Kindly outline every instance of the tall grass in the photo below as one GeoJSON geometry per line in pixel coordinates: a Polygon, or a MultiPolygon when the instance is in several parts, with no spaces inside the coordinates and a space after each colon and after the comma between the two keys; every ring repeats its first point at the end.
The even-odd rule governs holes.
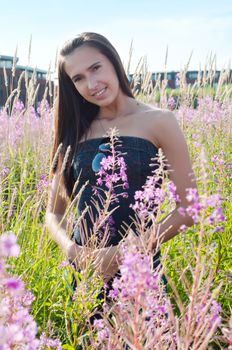
{"type": "MultiPolygon", "coordinates": [[[[62,341],[63,349],[123,349],[126,343],[133,349],[164,349],[168,348],[187,349],[198,349],[222,348],[231,341],[229,322],[231,315],[231,263],[232,259],[231,186],[231,134],[232,120],[231,85],[227,84],[226,71],[222,71],[219,83],[212,96],[208,96],[208,87],[213,78],[213,69],[193,86],[188,86],[185,81],[185,73],[188,67],[180,73],[178,97],[171,101],[166,88],[167,80],[157,82],[156,87],[152,87],[145,63],[141,61],[136,74],[143,72],[145,80],[139,98],[156,106],[173,110],[187,139],[194,170],[196,175],[202,207],[195,225],[161,246],[163,255],[162,264],[168,280],[168,295],[162,304],[169,316],[165,318],[157,311],[156,315],[162,324],[158,326],[152,322],[154,315],[150,315],[149,328],[146,319],[148,310],[141,301],[141,290],[136,290],[138,294],[126,298],[122,293],[123,288],[128,288],[123,268],[127,260],[135,256],[138,262],[143,262],[148,275],[152,277],[152,271],[143,242],[128,238],[120,253],[121,258],[122,278],[115,281],[114,288],[113,304],[103,305],[103,322],[95,324],[95,329],[87,321],[102,302],[96,298],[103,285],[103,281],[93,271],[90,264],[81,273],[75,272],[78,288],[74,297],[72,286],[73,267],[67,264],[62,253],[51,240],[44,224],[44,218],[50,181],[50,153],[52,141],[53,107],[46,102],[47,95],[52,89],[48,80],[43,100],[39,106],[34,105],[37,88],[34,76],[30,80],[25,74],[21,75],[27,86],[27,97],[25,105],[20,101],[20,82],[14,90],[13,84],[4,108],[0,112],[1,157],[0,180],[0,222],[1,232],[13,231],[16,235],[21,249],[21,254],[14,262],[14,271],[24,282],[26,286],[35,296],[32,312],[41,333],[57,337],[62,341]],[[159,337],[153,332],[160,330],[159,337]]],[[[157,287],[163,299],[162,283],[159,283],[161,272],[157,270],[157,287]]],[[[171,207],[171,201],[168,196],[161,209],[168,211],[171,207]]],[[[155,306],[158,299],[151,288],[149,294],[155,306]]],[[[71,227],[74,213],[71,209],[67,218],[71,227]]],[[[135,261],[134,268],[140,270],[135,261]]],[[[166,194],[170,194],[166,186],[166,194]]]]}

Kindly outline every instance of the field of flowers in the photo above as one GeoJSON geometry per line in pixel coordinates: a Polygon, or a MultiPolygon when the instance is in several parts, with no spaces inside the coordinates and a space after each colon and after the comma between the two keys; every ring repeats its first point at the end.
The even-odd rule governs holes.
{"type": "MultiPolygon", "coordinates": [[[[54,242],[50,238],[44,223],[47,198],[51,177],[50,160],[53,131],[53,106],[47,102],[46,97],[35,107],[36,86],[30,85],[25,105],[21,102],[19,89],[8,100],[0,112],[0,231],[0,350],[15,349],[112,349],[161,350],[165,349],[194,350],[232,348],[232,320],[231,316],[232,274],[232,200],[231,196],[232,162],[231,132],[232,128],[232,87],[221,79],[213,97],[207,95],[207,80],[191,88],[185,84],[183,73],[180,77],[178,99],[166,95],[164,83],[147,93],[138,97],[155,105],[154,93],[158,90],[160,95],[159,106],[173,110],[187,140],[194,170],[196,175],[199,193],[189,190],[187,197],[193,204],[187,209],[194,219],[195,225],[188,229],[182,226],[182,232],[173,239],[161,246],[163,270],[152,271],[150,258],[142,243],[133,237],[122,245],[120,257],[121,265],[121,277],[114,280],[110,303],[104,302],[102,306],[102,318],[89,325],[87,321],[101,302],[96,298],[102,288],[107,289],[100,277],[93,273],[91,266],[86,267],[82,273],[74,271],[54,242]],[[72,277],[75,273],[78,288],[74,294],[72,287],[72,277]],[[162,284],[163,271],[168,279],[167,291],[162,284]]],[[[165,180],[162,195],[159,201],[160,210],[157,220],[169,212],[175,201],[174,185],[165,180]]],[[[135,209],[141,217],[141,226],[145,219],[138,208],[149,213],[149,205],[157,198],[155,193],[148,204],[142,195],[137,196],[135,209]]],[[[152,188],[152,181],[148,181],[142,192],[152,188]]],[[[68,222],[72,220],[74,211],[68,212],[68,222]]]]}

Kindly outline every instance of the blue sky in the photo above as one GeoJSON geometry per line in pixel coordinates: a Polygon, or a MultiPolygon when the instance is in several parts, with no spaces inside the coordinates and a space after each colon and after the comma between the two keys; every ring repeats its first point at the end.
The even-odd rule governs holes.
{"type": "Polygon", "coordinates": [[[232,0],[172,0],[92,0],[42,0],[38,1],[20,0],[0,0],[0,54],[13,55],[18,44],[19,64],[26,65],[27,63],[29,40],[32,34],[32,51],[30,65],[44,69],[48,68],[50,62],[54,66],[56,51],[66,39],[84,31],[94,31],[105,35],[112,43],[118,51],[124,63],[128,62],[128,56],[131,40],[133,40],[132,71],[136,66],[140,57],[146,55],[149,69],[154,72],[164,70],[165,53],[168,45],[168,53],[167,70],[180,70],[187,62],[193,49],[193,54],[190,64],[190,69],[198,69],[200,62],[203,67],[211,53],[216,54],[217,69],[228,66],[232,53],[232,0]]]}

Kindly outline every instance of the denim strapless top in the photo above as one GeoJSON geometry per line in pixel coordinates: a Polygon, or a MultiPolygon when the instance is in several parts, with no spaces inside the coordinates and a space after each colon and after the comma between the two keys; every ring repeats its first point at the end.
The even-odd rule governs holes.
{"type": "MultiPolygon", "coordinates": [[[[151,169],[151,159],[157,156],[158,152],[158,148],[150,141],[143,138],[131,136],[120,136],[119,139],[121,141],[120,152],[125,153],[123,157],[127,166],[127,173],[129,188],[125,190],[128,194],[128,198],[119,197],[119,203],[113,205],[120,206],[112,213],[113,221],[113,225],[106,245],[117,245],[122,238],[129,226],[133,229],[135,228],[133,219],[135,219],[136,215],[130,205],[135,203],[134,197],[135,191],[142,190],[142,187],[145,183],[147,176],[152,174],[153,166],[151,169]]],[[[75,180],[80,175],[76,194],[80,190],[84,183],[88,180],[89,182],[82,194],[77,209],[79,217],[88,204],[91,208],[92,214],[95,219],[97,216],[97,211],[90,198],[98,198],[94,196],[92,186],[96,186],[97,175],[95,173],[92,169],[92,162],[95,156],[98,152],[98,148],[104,138],[95,138],[81,142],[74,157],[73,164],[73,172],[75,180]]],[[[92,226],[93,228],[92,220],[87,212],[85,215],[86,225],[89,234],[91,234],[92,226]]],[[[76,229],[74,233],[74,237],[76,242],[81,245],[80,230],[76,229]]]]}

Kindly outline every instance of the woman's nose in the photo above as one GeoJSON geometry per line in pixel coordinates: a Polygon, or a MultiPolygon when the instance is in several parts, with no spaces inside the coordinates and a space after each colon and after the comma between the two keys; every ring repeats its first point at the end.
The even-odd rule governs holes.
{"type": "Polygon", "coordinates": [[[90,90],[94,90],[97,86],[97,82],[95,78],[91,77],[89,77],[87,83],[89,91],[90,90]]]}

